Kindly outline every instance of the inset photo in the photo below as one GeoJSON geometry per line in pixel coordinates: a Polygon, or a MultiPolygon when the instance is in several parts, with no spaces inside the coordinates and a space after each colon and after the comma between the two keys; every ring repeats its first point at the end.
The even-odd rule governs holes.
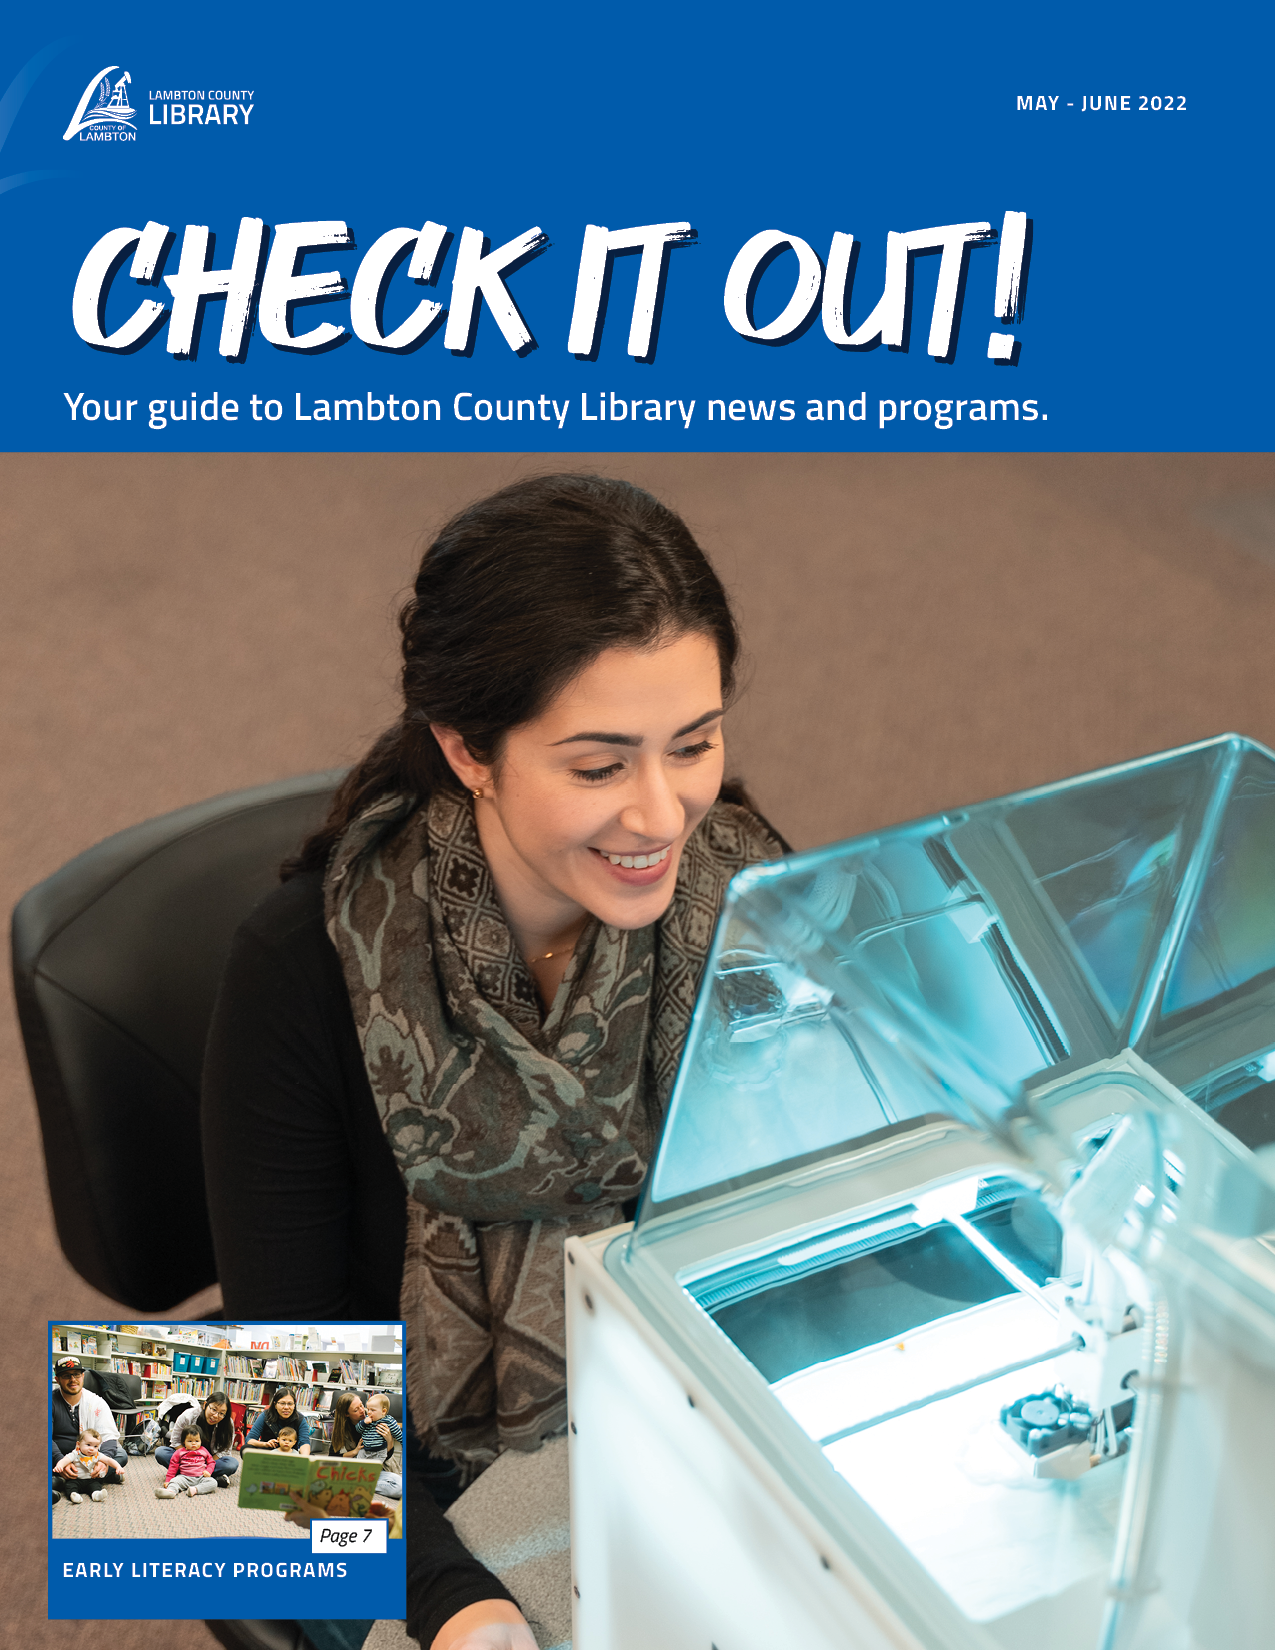
{"type": "Polygon", "coordinates": [[[401,1324],[96,1324],[53,1322],[50,1326],[51,1390],[50,1471],[51,1539],[150,1539],[238,1537],[308,1541],[313,1519],[384,1518],[390,1538],[402,1534],[403,1337],[401,1324]]]}

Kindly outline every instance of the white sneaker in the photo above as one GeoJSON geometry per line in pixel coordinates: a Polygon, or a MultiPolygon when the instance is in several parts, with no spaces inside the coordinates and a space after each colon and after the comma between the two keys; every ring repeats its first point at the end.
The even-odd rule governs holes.
{"type": "Polygon", "coordinates": [[[68,1498],[72,1504],[81,1504],[84,1498],[77,1492],[71,1491],[68,1498]]]}
{"type": "Polygon", "coordinates": [[[104,1489],[99,1489],[92,1492],[90,1497],[91,1501],[97,1503],[104,1502],[106,1498],[106,1493],[104,1489]]]}
{"type": "Polygon", "coordinates": [[[156,1487],[155,1493],[156,1497],[163,1499],[176,1498],[180,1492],[166,1485],[156,1487]]]}

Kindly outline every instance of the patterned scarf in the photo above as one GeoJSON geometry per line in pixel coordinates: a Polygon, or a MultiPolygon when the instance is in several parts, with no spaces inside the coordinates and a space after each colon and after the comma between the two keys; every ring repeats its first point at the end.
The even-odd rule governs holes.
{"type": "Polygon", "coordinates": [[[401,1308],[408,1330],[407,1390],[415,1422],[434,1450],[477,1472],[506,1447],[533,1449],[566,1423],[564,1238],[606,1229],[640,1187],[668,1099],[727,882],[742,866],[779,855],[784,847],[760,819],[739,805],[716,802],[683,849],[672,905],[656,924],[629,932],[589,921],[548,1014],[542,1018],[536,986],[509,932],[482,849],[469,798],[440,792],[422,809],[410,795],[382,798],[352,823],[336,848],[325,878],[325,922],[341,961],[377,1110],[408,1191],[408,1237],[401,1308]]]}

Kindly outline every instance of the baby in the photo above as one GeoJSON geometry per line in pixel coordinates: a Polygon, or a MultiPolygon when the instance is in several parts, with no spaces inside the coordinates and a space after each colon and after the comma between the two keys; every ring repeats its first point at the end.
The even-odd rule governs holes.
{"type": "Polygon", "coordinates": [[[276,1435],[277,1449],[279,1453],[291,1453],[296,1449],[298,1434],[297,1429],[290,1427],[281,1427],[276,1435]]]}
{"type": "Polygon", "coordinates": [[[110,1473],[113,1481],[123,1482],[122,1474],[112,1473],[111,1465],[100,1455],[101,1435],[95,1428],[85,1428],[79,1434],[75,1451],[65,1456],[57,1464],[54,1480],[54,1490],[65,1494],[70,1503],[81,1504],[84,1496],[71,1486],[76,1483],[85,1483],[93,1502],[103,1502],[106,1498],[105,1488],[97,1481],[106,1480],[110,1473]],[[75,1463],[74,1477],[63,1474],[62,1470],[69,1461],[75,1463]],[[98,1487],[91,1487],[96,1481],[98,1487]]]}
{"type": "Polygon", "coordinates": [[[370,1395],[365,1404],[365,1420],[359,1424],[360,1444],[356,1459],[373,1460],[387,1460],[395,1454],[402,1442],[402,1428],[389,1414],[390,1403],[386,1395],[378,1393],[370,1395]],[[388,1440],[380,1430],[381,1426],[387,1427],[389,1435],[388,1440]]]}
{"type": "Polygon", "coordinates": [[[182,1433],[182,1447],[172,1453],[164,1486],[156,1488],[157,1498],[174,1498],[184,1491],[189,1496],[216,1491],[218,1487],[212,1474],[215,1463],[214,1458],[204,1446],[198,1428],[190,1427],[182,1433]]]}

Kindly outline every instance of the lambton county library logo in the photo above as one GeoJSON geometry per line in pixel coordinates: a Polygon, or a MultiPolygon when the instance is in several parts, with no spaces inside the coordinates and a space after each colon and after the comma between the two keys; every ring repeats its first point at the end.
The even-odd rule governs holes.
{"type": "Polygon", "coordinates": [[[137,112],[129,102],[128,87],[131,83],[131,75],[126,69],[112,85],[111,77],[120,66],[114,65],[105,68],[90,80],[83,93],[63,137],[66,142],[79,135],[80,141],[136,140],[135,120],[137,112]]]}

